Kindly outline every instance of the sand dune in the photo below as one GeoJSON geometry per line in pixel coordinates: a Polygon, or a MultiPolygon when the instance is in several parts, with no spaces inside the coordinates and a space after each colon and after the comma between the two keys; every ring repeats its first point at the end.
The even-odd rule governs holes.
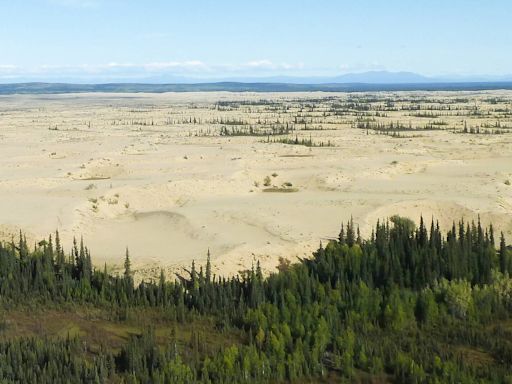
{"type": "MultiPolygon", "coordinates": [[[[427,131],[419,137],[404,139],[372,135],[343,123],[313,134],[316,139],[334,142],[334,147],[312,148],[291,145],[263,143],[259,137],[222,137],[197,134],[218,129],[212,123],[190,124],[182,120],[191,117],[204,120],[218,116],[239,117],[241,112],[218,112],[214,106],[221,100],[297,100],[313,97],[335,96],[326,94],[272,94],[189,93],[179,94],[14,96],[0,97],[0,147],[2,159],[0,166],[0,235],[6,240],[23,228],[34,242],[58,228],[69,248],[73,236],[83,236],[98,264],[106,262],[114,268],[122,263],[125,247],[129,247],[134,265],[140,277],[156,275],[161,266],[171,272],[194,260],[204,261],[208,247],[212,253],[215,273],[227,275],[249,267],[258,259],[267,272],[274,269],[280,256],[291,259],[307,256],[320,242],[337,236],[340,222],[353,216],[365,235],[376,221],[397,213],[417,220],[421,214],[428,220],[434,215],[443,226],[449,226],[454,218],[476,219],[478,213],[485,222],[492,221],[512,241],[512,187],[504,182],[512,179],[512,135],[458,135],[445,131],[427,131]],[[263,180],[268,175],[276,192],[285,183],[291,183],[296,193],[263,193],[263,180]]],[[[477,101],[490,95],[483,92],[467,95],[477,101]]],[[[502,97],[512,98],[512,92],[495,92],[502,97]]],[[[447,93],[438,97],[454,97],[447,93]]]]}

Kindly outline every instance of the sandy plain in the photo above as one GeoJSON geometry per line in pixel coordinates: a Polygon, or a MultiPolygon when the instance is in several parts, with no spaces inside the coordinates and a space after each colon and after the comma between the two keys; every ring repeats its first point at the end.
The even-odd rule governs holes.
{"type": "Polygon", "coordinates": [[[512,91],[474,92],[424,92],[361,94],[294,93],[221,93],[16,95],[0,97],[0,236],[7,240],[21,229],[33,243],[58,229],[68,250],[73,237],[83,236],[96,264],[120,268],[127,246],[138,278],[155,277],[163,267],[169,274],[194,260],[203,263],[210,248],[215,273],[228,276],[250,267],[258,259],[266,272],[274,270],[280,257],[292,260],[309,256],[321,241],[336,237],[341,223],[352,216],[366,236],[376,221],[398,213],[418,221],[421,214],[428,220],[433,216],[446,228],[457,218],[489,220],[512,241],[512,114],[512,91]],[[266,124],[296,124],[297,130],[290,135],[330,143],[334,146],[316,147],[265,142],[265,136],[219,136],[221,126],[236,126],[235,121],[262,126],[266,124]],[[399,138],[356,127],[357,121],[379,109],[382,115],[370,117],[376,122],[401,122],[415,126],[442,120],[441,129],[405,132],[399,138]],[[415,104],[430,112],[429,105],[452,106],[436,115],[422,117],[400,107],[415,104]],[[465,126],[496,126],[498,120],[503,134],[480,134],[458,133],[465,126]],[[278,192],[265,192],[264,179],[268,176],[278,192]],[[367,114],[359,107],[366,102],[372,106],[367,114]],[[294,187],[284,194],[282,184],[289,183],[294,187]],[[301,130],[301,119],[305,119],[308,130],[301,130]]]}

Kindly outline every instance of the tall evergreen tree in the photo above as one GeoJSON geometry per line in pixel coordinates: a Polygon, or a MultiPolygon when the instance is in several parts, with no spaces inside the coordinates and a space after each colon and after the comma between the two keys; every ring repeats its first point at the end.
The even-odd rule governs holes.
{"type": "Polygon", "coordinates": [[[509,265],[507,254],[507,249],[503,232],[501,232],[500,240],[499,259],[499,266],[501,273],[511,272],[507,270],[509,265]]]}
{"type": "Polygon", "coordinates": [[[124,266],[124,276],[126,279],[130,279],[131,277],[131,263],[130,259],[129,252],[128,248],[126,248],[124,266]]]}

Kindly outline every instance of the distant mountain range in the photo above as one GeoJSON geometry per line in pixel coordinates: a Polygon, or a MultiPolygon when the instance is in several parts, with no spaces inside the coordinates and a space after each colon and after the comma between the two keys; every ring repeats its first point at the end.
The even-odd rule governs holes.
{"type": "Polygon", "coordinates": [[[86,84],[74,79],[67,79],[63,82],[24,82],[0,84],[0,94],[42,94],[88,92],[149,92],[153,93],[174,92],[209,91],[258,92],[324,91],[335,92],[378,91],[429,90],[479,90],[512,89],[512,75],[502,76],[475,76],[443,77],[429,77],[410,72],[368,71],[370,72],[344,74],[333,77],[295,77],[283,76],[216,79],[190,78],[169,78],[159,77],[145,78],[140,82],[129,82],[124,79],[114,79],[109,83],[86,84]]]}
{"type": "MultiPolygon", "coordinates": [[[[202,78],[200,82],[243,82],[256,83],[260,82],[271,83],[312,84],[354,84],[358,83],[369,84],[411,84],[434,83],[463,83],[476,82],[480,83],[495,82],[512,82],[512,75],[505,75],[493,76],[489,75],[443,76],[429,77],[417,73],[402,71],[398,72],[382,71],[366,71],[368,72],[350,73],[337,76],[316,76],[302,77],[282,76],[260,77],[246,77],[219,79],[212,81],[206,81],[202,78]]],[[[193,79],[175,79],[174,83],[198,83],[193,79]]]]}
{"type": "Polygon", "coordinates": [[[411,72],[368,71],[360,73],[350,73],[337,76],[310,76],[306,77],[290,76],[253,77],[248,77],[221,79],[221,81],[238,82],[248,82],[255,83],[259,82],[272,83],[301,84],[353,84],[357,83],[372,84],[394,84],[417,83],[424,83],[436,81],[435,79],[411,72]]]}
{"type": "Polygon", "coordinates": [[[19,77],[14,80],[10,80],[9,83],[30,83],[36,81],[50,83],[93,84],[118,83],[161,84],[195,84],[218,83],[273,83],[296,84],[353,84],[357,83],[372,84],[403,84],[479,82],[505,82],[512,81],[512,75],[491,76],[487,75],[455,76],[426,76],[412,72],[368,71],[366,72],[350,73],[334,76],[238,76],[232,77],[180,76],[169,74],[140,74],[135,77],[131,77],[118,74],[104,75],[95,75],[91,77],[85,77],[77,75],[55,75],[43,78],[25,77],[19,77]]]}

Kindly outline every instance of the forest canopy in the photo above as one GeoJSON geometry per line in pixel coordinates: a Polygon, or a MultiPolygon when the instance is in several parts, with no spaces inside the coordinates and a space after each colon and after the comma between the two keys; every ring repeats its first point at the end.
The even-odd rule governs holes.
{"type": "Polygon", "coordinates": [[[480,223],[459,221],[444,233],[433,219],[428,225],[421,217],[418,227],[410,219],[394,216],[387,221],[378,222],[366,240],[352,220],[342,225],[338,238],[320,246],[311,257],[283,267],[265,278],[258,263],[250,270],[231,278],[213,276],[209,253],[206,265],[198,267],[194,262],[185,275],[168,281],[163,273],[156,281],[134,284],[129,252],[124,257],[124,273],[116,276],[94,266],[90,252],[82,241],[74,241],[70,254],[65,253],[58,232],[30,248],[21,232],[19,239],[0,244],[0,299],[4,318],[20,308],[29,307],[35,316],[44,316],[43,308],[79,312],[93,307],[106,312],[111,329],[122,328],[133,314],[142,313],[151,318],[151,324],[140,325],[121,346],[115,346],[107,340],[93,343],[81,335],[27,337],[9,332],[10,323],[4,321],[0,330],[0,375],[2,382],[185,383],[332,382],[451,383],[512,382],[512,250],[502,233],[495,237],[493,226],[483,227],[480,223]],[[158,329],[160,323],[173,329],[164,341],[158,329]],[[209,324],[208,332],[202,333],[193,328],[198,324],[209,324]]]}

